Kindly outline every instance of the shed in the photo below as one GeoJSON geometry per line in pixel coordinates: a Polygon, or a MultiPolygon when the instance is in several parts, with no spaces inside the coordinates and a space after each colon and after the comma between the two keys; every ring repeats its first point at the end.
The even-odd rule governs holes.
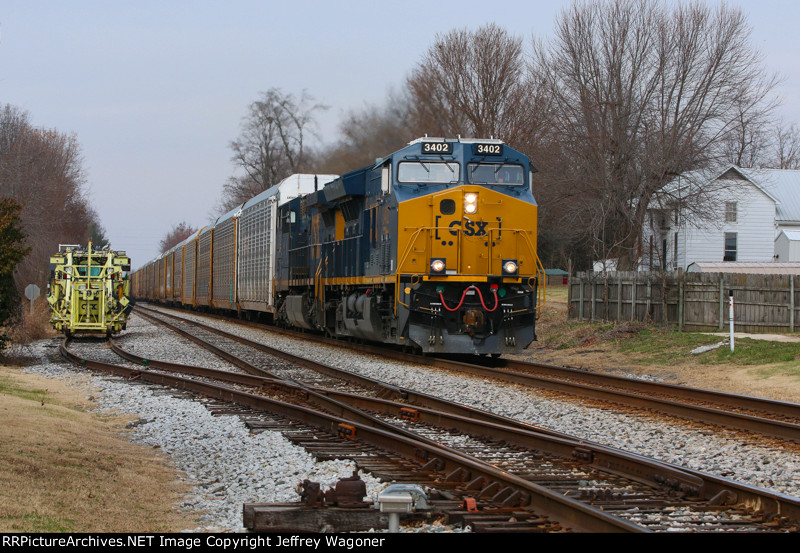
{"type": "Polygon", "coordinates": [[[718,273],[751,274],[771,274],[800,275],[800,263],[741,262],[693,262],[687,268],[687,272],[718,273]]]}
{"type": "Polygon", "coordinates": [[[561,284],[565,285],[568,284],[569,272],[559,269],[546,269],[545,272],[547,285],[561,284]]]}
{"type": "Polygon", "coordinates": [[[776,261],[781,262],[800,262],[800,230],[792,229],[782,229],[775,241],[775,249],[776,261]]]}

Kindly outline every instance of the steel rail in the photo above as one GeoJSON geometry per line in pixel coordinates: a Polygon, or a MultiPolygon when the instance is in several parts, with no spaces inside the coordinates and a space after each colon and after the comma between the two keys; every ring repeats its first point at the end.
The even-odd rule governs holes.
{"type": "MultiPolygon", "coordinates": [[[[449,359],[409,354],[367,344],[359,344],[360,351],[383,356],[392,359],[460,372],[483,378],[491,378],[509,383],[588,398],[671,415],[708,424],[714,424],[800,443],[800,405],[784,402],[666,384],[662,384],[559,367],[503,360],[510,368],[495,368],[449,359]],[[779,416],[797,417],[797,422],[784,421],[726,410],[721,406],[734,404],[737,400],[740,407],[763,412],[774,412],[779,416]],[[713,404],[718,407],[709,407],[636,392],[665,395],[671,393],[684,397],[713,404]],[[554,378],[510,370],[514,367],[524,367],[535,372],[540,368],[554,378]],[[609,382],[623,386],[625,390],[615,390],[601,385],[609,386],[609,382]],[[571,381],[565,378],[583,379],[584,383],[571,381]]],[[[316,337],[319,341],[341,347],[349,346],[338,340],[316,337]]],[[[264,330],[275,331],[262,325],[252,325],[227,319],[232,324],[242,324],[264,330]]],[[[166,316],[181,320],[186,318],[158,311],[166,316]]],[[[279,330],[281,334],[298,335],[291,331],[279,330]]],[[[194,324],[213,329],[196,321],[189,321],[194,324]]],[[[303,339],[310,339],[310,334],[303,334],[303,339]]],[[[218,333],[225,333],[217,329],[212,330],[218,333]]]]}
{"type": "MultiPolygon", "coordinates": [[[[490,436],[494,439],[565,459],[577,459],[598,471],[616,474],[652,487],[665,487],[700,497],[711,505],[734,504],[771,514],[780,514],[793,520],[800,520],[800,500],[792,497],[661,462],[613,448],[589,442],[543,434],[522,423],[509,419],[507,424],[478,420],[483,413],[477,410],[464,416],[422,407],[409,408],[409,404],[332,390],[299,388],[294,384],[265,378],[247,376],[248,382],[257,386],[275,386],[295,395],[305,393],[319,401],[321,395],[338,400],[336,406],[344,405],[358,409],[356,411],[344,409],[338,413],[341,417],[350,418],[393,432],[399,431],[410,438],[423,440],[435,446],[439,444],[364,414],[363,410],[398,417],[413,416],[415,420],[439,427],[455,429],[466,434],[490,436]]],[[[165,368],[238,382],[242,376],[223,371],[153,361],[152,367],[163,364],[165,368]]],[[[114,351],[127,357],[136,358],[113,344],[114,351]]],[[[330,405],[319,406],[334,411],[330,405]]]]}
{"type": "MultiPolygon", "coordinates": [[[[255,349],[272,356],[334,378],[342,378],[346,374],[348,380],[367,388],[380,390],[383,397],[403,397],[403,392],[396,386],[349,372],[285,352],[258,342],[252,341],[240,336],[220,330],[196,321],[189,320],[167,313],[157,312],[160,314],[170,318],[184,322],[255,349]]],[[[159,323],[217,354],[248,372],[252,374],[264,374],[280,380],[280,377],[266,371],[259,369],[178,327],[151,315],[142,312],[138,313],[147,319],[159,323]]]]}
{"type": "Polygon", "coordinates": [[[358,439],[420,463],[436,461],[436,469],[448,473],[464,470],[474,477],[481,477],[491,481],[498,481],[525,494],[536,513],[551,517],[565,527],[578,531],[595,532],[649,532],[646,528],[634,524],[570,498],[565,497],[486,463],[464,455],[449,448],[399,434],[341,417],[227,387],[143,369],[132,369],[106,363],[84,359],[69,351],[66,338],[61,344],[60,351],[65,358],[76,365],[125,377],[185,390],[256,409],[264,410],[296,420],[336,435],[343,424],[354,428],[358,439]]]}
{"type": "MultiPolygon", "coordinates": [[[[402,417],[405,413],[412,412],[423,416],[423,420],[438,426],[451,427],[475,435],[494,435],[502,429],[518,436],[523,435],[528,436],[530,441],[519,444],[565,458],[581,458],[600,470],[610,471],[652,486],[658,486],[668,482],[672,489],[692,490],[698,494],[703,485],[702,479],[687,473],[680,468],[628,452],[563,435],[553,435],[521,422],[501,417],[476,409],[456,405],[461,414],[453,414],[444,400],[439,402],[446,410],[440,410],[379,398],[372,398],[351,393],[313,387],[300,386],[295,383],[263,377],[237,374],[210,368],[191,366],[148,359],[148,366],[161,369],[210,378],[262,388],[280,388],[285,392],[305,399],[330,412],[335,412],[341,416],[377,425],[393,431],[407,433],[402,429],[363,413],[364,409],[402,417]]],[[[138,357],[125,351],[112,341],[112,350],[123,358],[139,363],[138,357]]],[[[416,434],[408,433],[411,438],[426,440],[416,434]]]]}
{"type": "MultiPolygon", "coordinates": [[[[785,516],[800,522],[800,499],[787,495],[732,481],[684,467],[680,467],[591,442],[573,439],[568,440],[535,432],[516,426],[507,426],[423,408],[417,408],[415,414],[420,420],[436,426],[452,428],[465,433],[489,435],[494,439],[554,454],[561,457],[583,459],[588,465],[651,485],[664,485],[673,489],[697,495],[714,504],[723,501],[729,503],[740,503],[752,509],[785,516]]],[[[369,398],[336,391],[324,391],[327,395],[363,409],[400,417],[404,416],[403,409],[406,405],[378,398],[369,398]]]]}
{"type": "Polygon", "coordinates": [[[520,372],[436,359],[432,364],[438,367],[465,373],[484,378],[492,378],[505,382],[598,400],[680,417],[708,424],[714,424],[745,431],[758,433],[793,442],[800,443],[800,424],[741,413],[724,409],[693,404],[651,395],[646,395],[576,382],[547,378],[520,372]]]}
{"type": "MultiPolygon", "coordinates": [[[[281,351],[281,358],[293,362],[295,358],[310,370],[317,370],[335,378],[359,384],[366,384],[367,388],[379,390],[379,397],[399,399],[413,405],[424,406],[431,409],[469,417],[508,426],[517,426],[541,433],[571,439],[572,436],[541,427],[520,422],[507,417],[446,400],[427,394],[408,389],[363,376],[281,351]]],[[[207,342],[156,317],[145,316],[148,320],[177,331],[202,347],[206,347],[207,342]]],[[[225,337],[236,338],[239,343],[257,348],[269,348],[265,352],[269,353],[273,348],[215,329],[215,333],[225,337]]],[[[264,372],[239,359],[235,366],[245,367],[250,374],[262,374],[277,380],[282,380],[279,376],[264,372]]],[[[223,360],[233,356],[208,343],[208,350],[214,352],[220,351],[225,354],[223,360]]],[[[208,326],[196,321],[186,321],[200,328],[211,330],[208,326]]],[[[137,355],[127,353],[127,358],[134,362],[140,362],[137,355]]],[[[168,368],[168,363],[161,361],[161,367],[168,368]]],[[[154,360],[144,360],[143,364],[154,363],[154,360]]],[[[173,316],[171,317],[183,321],[186,319],[173,316]]]]}
{"type": "Polygon", "coordinates": [[[611,385],[637,392],[643,392],[655,394],[671,394],[695,401],[727,406],[758,412],[766,412],[800,421],[800,404],[731,393],[664,383],[658,383],[645,380],[614,375],[583,371],[578,369],[506,359],[497,359],[500,368],[507,370],[533,372],[539,375],[557,378],[577,379],[590,384],[611,385]]]}

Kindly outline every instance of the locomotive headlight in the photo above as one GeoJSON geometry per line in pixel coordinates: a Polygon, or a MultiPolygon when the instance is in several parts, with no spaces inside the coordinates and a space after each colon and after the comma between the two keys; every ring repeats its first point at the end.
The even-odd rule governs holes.
{"type": "Polygon", "coordinates": [[[477,212],[478,206],[477,202],[478,198],[478,193],[469,192],[464,195],[464,212],[467,214],[473,214],[477,212]]]}
{"type": "Polygon", "coordinates": [[[513,276],[517,275],[518,271],[518,264],[516,260],[502,260],[502,272],[504,276],[513,276]]]}
{"type": "Polygon", "coordinates": [[[440,274],[444,273],[446,267],[446,263],[444,259],[438,258],[433,258],[430,265],[432,274],[440,274]]]}

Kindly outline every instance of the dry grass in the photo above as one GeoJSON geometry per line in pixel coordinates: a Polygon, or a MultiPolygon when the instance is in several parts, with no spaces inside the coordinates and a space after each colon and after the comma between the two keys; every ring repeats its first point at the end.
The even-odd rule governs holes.
{"type": "Polygon", "coordinates": [[[170,532],[196,528],[196,524],[188,515],[180,513],[177,506],[182,490],[177,483],[177,474],[155,450],[128,442],[121,433],[127,420],[117,417],[106,417],[82,411],[80,407],[84,401],[81,393],[57,381],[24,374],[20,370],[2,366],[0,370],[0,412],[3,423],[0,427],[0,532],[170,532]]]}
{"type": "MultiPolygon", "coordinates": [[[[56,336],[57,334],[50,324],[50,311],[48,303],[44,297],[41,297],[34,302],[34,308],[33,313],[31,313],[29,300],[24,300],[23,302],[20,321],[11,327],[2,329],[2,330],[13,344],[29,344],[37,340],[56,336]]],[[[0,352],[0,357],[2,357],[2,352],[0,352]]]]}

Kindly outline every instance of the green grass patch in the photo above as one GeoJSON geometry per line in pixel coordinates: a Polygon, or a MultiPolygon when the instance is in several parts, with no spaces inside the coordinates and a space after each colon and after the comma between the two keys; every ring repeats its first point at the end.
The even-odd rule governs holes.
{"type": "Polygon", "coordinates": [[[796,363],[791,365],[784,365],[765,367],[761,367],[752,369],[752,372],[759,377],[765,379],[776,376],[800,377],[800,368],[796,363]]]}
{"type": "MultiPolygon", "coordinates": [[[[698,354],[692,354],[691,351],[699,347],[718,344],[725,339],[720,336],[681,332],[665,329],[647,328],[628,338],[615,340],[615,348],[622,353],[636,356],[643,363],[666,363],[682,358],[693,358],[698,364],[713,365],[719,364],[752,365],[796,364],[800,356],[800,343],[788,343],[744,338],[735,340],[735,351],[731,352],[728,343],[718,348],[698,354]]],[[[800,369],[795,368],[800,375],[800,369]]]]}
{"type": "Polygon", "coordinates": [[[47,391],[39,389],[30,389],[21,387],[16,384],[9,378],[0,377],[0,394],[5,394],[24,399],[41,402],[43,400],[47,397],[47,391]]]}
{"type": "Polygon", "coordinates": [[[545,305],[552,302],[553,303],[559,302],[562,303],[566,303],[568,296],[568,287],[563,285],[553,285],[545,287],[545,305]]]}
{"type": "MultiPolygon", "coordinates": [[[[746,338],[735,340],[733,353],[728,345],[722,347],[714,351],[714,359],[710,362],[745,365],[795,364],[800,357],[800,343],[775,342],[746,338]]],[[[704,358],[701,362],[708,363],[704,358]]]]}
{"type": "Polygon", "coordinates": [[[641,362],[654,364],[671,362],[678,358],[689,356],[691,351],[699,347],[714,344],[720,342],[718,338],[701,334],[685,333],[650,327],[645,327],[634,335],[615,340],[615,348],[622,353],[634,356],[641,362]]]}
{"type": "Polygon", "coordinates": [[[56,518],[29,512],[21,517],[3,517],[7,520],[12,522],[11,527],[13,532],[40,533],[69,533],[76,532],[78,528],[75,521],[68,518],[56,518]]]}

